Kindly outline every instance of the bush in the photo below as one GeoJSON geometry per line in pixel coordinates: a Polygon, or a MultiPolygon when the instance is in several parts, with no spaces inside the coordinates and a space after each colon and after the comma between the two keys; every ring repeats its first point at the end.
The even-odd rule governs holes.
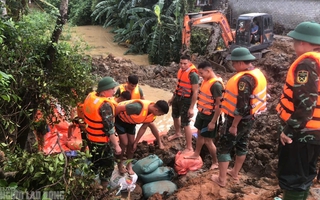
{"type": "Polygon", "coordinates": [[[169,63],[171,61],[178,61],[181,48],[181,32],[183,24],[183,17],[187,6],[185,1],[180,1],[176,0],[172,1],[159,0],[147,1],[135,1],[131,0],[123,1],[111,0],[98,3],[92,15],[99,21],[102,17],[106,17],[104,25],[106,27],[111,26],[115,28],[115,42],[130,44],[127,53],[140,54],[147,53],[149,56],[149,61],[152,63],[164,65],[169,63]]]}
{"type": "Polygon", "coordinates": [[[64,109],[68,112],[70,106],[74,106],[84,98],[86,93],[87,89],[92,87],[95,79],[91,74],[91,67],[90,60],[82,58],[83,52],[79,44],[71,45],[65,42],[61,42],[53,44],[57,52],[53,64],[53,70],[49,71],[43,63],[46,57],[46,52],[49,45],[51,45],[51,36],[55,23],[55,18],[48,14],[41,12],[32,12],[28,15],[24,16],[23,20],[17,22],[0,20],[0,37],[3,41],[0,44],[0,63],[1,61],[0,71],[11,75],[15,81],[11,81],[10,88],[22,101],[18,104],[11,99],[2,108],[3,116],[0,116],[0,120],[11,120],[14,124],[14,130],[0,124],[3,133],[2,138],[11,138],[6,140],[7,143],[15,144],[15,139],[20,134],[26,134],[26,130],[30,129],[33,122],[33,116],[38,108],[43,112],[45,117],[50,114],[50,103],[45,98],[50,97],[57,98],[64,109]],[[77,95],[73,95],[72,91],[75,91],[77,95]]]}
{"type": "MultiPolygon", "coordinates": [[[[90,168],[90,166],[87,161],[90,156],[88,152],[78,152],[78,157],[72,158],[68,157],[63,153],[45,156],[43,153],[29,153],[18,148],[12,151],[4,144],[1,144],[0,148],[4,153],[6,157],[3,163],[1,163],[4,174],[14,174],[14,176],[6,177],[0,180],[0,187],[13,187],[13,189],[20,191],[63,191],[64,199],[88,199],[93,196],[96,189],[92,183],[94,183],[95,174],[90,168]]],[[[11,199],[13,199],[11,195],[11,199]]]]}
{"type": "MultiPolygon", "coordinates": [[[[74,25],[88,25],[93,23],[94,21],[92,17],[91,16],[93,10],[92,10],[99,1],[100,0],[83,0],[79,1],[69,1],[68,12],[68,22],[74,25]]],[[[58,14],[58,10],[60,5],[60,0],[49,0],[45,1],[41,0],[36,0],[37,4],[41,6],[47,13],[54,14],[58,14]]]]}

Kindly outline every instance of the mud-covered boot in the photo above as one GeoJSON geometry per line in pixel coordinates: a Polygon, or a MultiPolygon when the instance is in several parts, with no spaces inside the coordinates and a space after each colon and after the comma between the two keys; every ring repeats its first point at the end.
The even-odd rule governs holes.
{"type": "Polygon", "coordinates": [[[309,196],[305,194],[305,191],[293,191],[285,190],[283,194],[283,196],[282,200],[305,200],[305,195],[307,196],[309,196]]]}

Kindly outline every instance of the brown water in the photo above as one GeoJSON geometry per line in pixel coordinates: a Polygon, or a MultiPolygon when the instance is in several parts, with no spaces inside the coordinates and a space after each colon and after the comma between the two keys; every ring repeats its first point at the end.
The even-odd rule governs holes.
{"type": "MultiPolygon", "coordinates": [[[[86,42],[90,47],[86,52],[89,55],[94,56],[92,57],[98,56],[98,57],[102,56],[104,57],[111,53],[116,56],[131,60],[135,63],[139,65],[149,65],[147,55],[123,55],[128,49],[113,42],[113,38],[114,34],[110,33],[110,29],[105,29],[100,26],[89,26],[80,26],[71,28],[72,36],[72,41],[81,40],[86,42]]],[[[144,93],[146,99],[154,101],[161,100],[168,100],[172,97],[172,93],[158,88],[153,88],[147,85],[140,85],[144,93]]],[[[157,117],[155,122],[159,130],[163,134],[167,132],[173,123],[171,117],[171,108],[167,115],[157,117]]]]}
{"type": "Polygon", "coordinates": [[[94,57],[98,57],[102,56],[104,57],[111,53],[112,54],[117,57],[123,57],[132,60],[135,64],[140,65],[149,65],[148,58],[148,54],[140,55],[123,55],[128,49],[124,46],[119,45],[113,42],[113,38],[114,34],[109,31],[112,29],[108,28],[106,29],[100,26],[88,25],[90,26],[80,26],[71,28],[72,36],[73,40],[79,39],[85,41],[91,48],[85,52],[94,57]]]}

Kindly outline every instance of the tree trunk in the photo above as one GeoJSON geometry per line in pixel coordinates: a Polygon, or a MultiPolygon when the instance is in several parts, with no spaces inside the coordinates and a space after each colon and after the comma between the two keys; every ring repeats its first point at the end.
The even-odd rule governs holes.
{"type": "MultiPolygon", "coordinates": [[[[58,43],[59,38],[62,32],[63,25],[65,24],[67,20],[68,0],[61,0],[60,9],[60,15],[57,19],[56,25],[54,30],[52,34],[51,41],[50,45],[47,50],[47,56],[44,62],[45,62],[45,66],[48,70],[49,72],[52,71],[54,58],[55,58],[56,50],[54,47],[54,43],[58,43]]],[[[33,120],[34,115],[33,115],[29,117],[31,118],[24,118],[21,122],[21,128],[18,129],[17,144],[23,149],[27,148],[26,147],[26,142],[28,138],[28,135],[32,132],[30,128],[25,128],[25,127],[30,125],[30,121],[33,120]]],[[[22,99],[24,100],[21,106],[26,106],[31,109],[37,110],[37,103],[36,101],[38,94],[31,92],[25,91],[26,97],[22,99]]]]}
{"type": "Polygon", "coordinates": [[[0,0],[0,7],[1,5],[0,9],[2,9],[2,14],[0,15],[4,16],[7,15],[6,5],[6,1],[4,0],[0,0]]]}
{"type": "Polygon", "coordinates": [[[57,18],[56,25],[51,37],[51,43],[47,50],[47,55],[48,55],[45,60],[45,66],[49,71],[53,70],[52,67],[56,52],[56,49],[54,48],[54,44],[57,43],[62,32],[63,24],[64,26],[67,20],[68,2],[68,0],[61,0],[60,9],[60,16],[57,18]]]}

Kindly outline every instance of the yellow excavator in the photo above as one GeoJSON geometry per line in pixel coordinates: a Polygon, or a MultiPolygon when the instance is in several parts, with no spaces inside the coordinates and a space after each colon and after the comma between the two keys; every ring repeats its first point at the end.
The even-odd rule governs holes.
{"type": "Polygon", "coordinates": [[[233,49],[240,46],[248,48],[257,58],[261,58],[263,53],[267,51],[266,50],[272,43],[274,34],[273,33],[273,26],[272,15],[265,13],[253,13],[243,14],[238,17],[236,24],[236,29],[232,30],[225,15],[216,9],[212,11],[208,11],[195,13],[189,13],[184,16],[184,24],[182,32],[182,41],[183,51],[191,49],[190,48],[191,30],[193,26],[201,24],[209,24],[215,23],[219,24],[221,30],[221,34],[225,47],[222,51],[218,50],[215,52],[226,52],[223,57],[227,58],[230,54],[233,49]]]}

